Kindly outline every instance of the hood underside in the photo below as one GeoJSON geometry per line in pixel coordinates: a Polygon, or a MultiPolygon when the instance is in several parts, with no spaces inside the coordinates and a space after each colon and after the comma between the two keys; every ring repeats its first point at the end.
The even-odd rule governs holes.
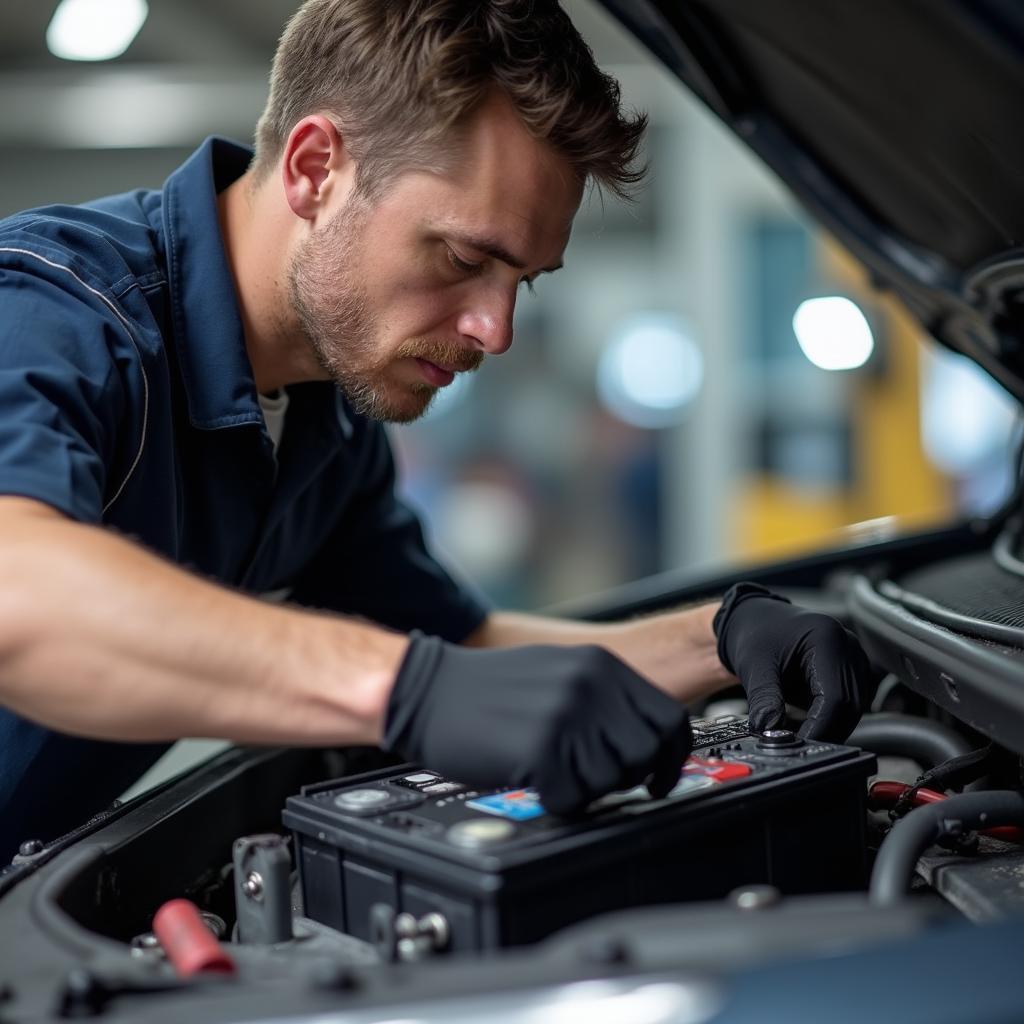
{"type": "Polygon", "coordinates": [[[875,283],[895,291],[935,339],[973,358],[1022,402],[1024,394],[1024,3],[1012,0],[600,0],[622,22],[778,174],[808,210],[869,268],[875,283]]]}

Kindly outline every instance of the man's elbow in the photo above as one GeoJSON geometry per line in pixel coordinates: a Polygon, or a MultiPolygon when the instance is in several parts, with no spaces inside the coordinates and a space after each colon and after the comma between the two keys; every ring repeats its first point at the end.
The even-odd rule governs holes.
{"type": "Polygon", "coordinates": [[[461,641],[462,646],[481,648],[498,646],[497,639],[495,635],[495,624],[493,615],[488,615],[482,622],[461,641]]]}

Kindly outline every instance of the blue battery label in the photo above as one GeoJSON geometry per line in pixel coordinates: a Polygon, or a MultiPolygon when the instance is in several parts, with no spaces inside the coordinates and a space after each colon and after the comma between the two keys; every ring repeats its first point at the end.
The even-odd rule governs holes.
{"type": "Polygon", "coordinates": [[[546,812],[539,799],[535,789],[520,789],[507,792],[494,794],[466,801],[466,806],[487,813],[518,821],[524,821],[543,816],[546,812]]]}

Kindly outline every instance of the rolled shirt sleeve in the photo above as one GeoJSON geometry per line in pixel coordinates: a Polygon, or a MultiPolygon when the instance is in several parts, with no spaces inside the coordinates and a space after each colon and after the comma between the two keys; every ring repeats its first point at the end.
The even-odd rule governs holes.
{"type": "MultiPolygon", "coordinates": [[[[124,403],[117,362],[117,347],[124,344],[116,318],[104,313],[97,299],[70,274],[66,287],[30,271],[38,260],[21,256],[21,267],[0,266],[0,494],[34,498],[77,520],[100,523],[109,482],[108,468],[114,459],[115,437],[124,403]]],[[[44,263],[40,267],[51,275],[60,272],[44,263]]]]}

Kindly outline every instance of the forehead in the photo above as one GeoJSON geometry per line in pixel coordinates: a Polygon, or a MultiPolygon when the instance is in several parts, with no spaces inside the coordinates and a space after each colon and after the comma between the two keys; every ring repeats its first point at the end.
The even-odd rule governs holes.
{"type": "Polygon", "coordinates": [[[431,227],[494,239],[511,251],[523,253],[529,262],[541,265],[561,259],[584,189],[567,160],[546,143],[531,136],[507,100],[493,99],[483,104],[453,143],[445,170],[412,173],[396,191],[417,197],[422,205],[421,220],[431,227]]]}

